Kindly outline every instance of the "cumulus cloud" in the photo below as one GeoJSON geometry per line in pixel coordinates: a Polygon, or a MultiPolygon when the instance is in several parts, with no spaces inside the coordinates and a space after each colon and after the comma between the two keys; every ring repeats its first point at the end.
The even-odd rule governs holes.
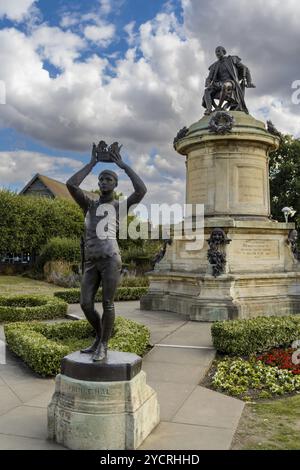
{"type": "Polygon", "coordinates": [[[85,27],[84,32],[85,37],[89,40],[103,47],[105,47],[109,45],[114,37],[115,33],[115,27],[113,24],[109,24],[101,23],[102,24],[94,25],[90,25],[85,27]]]}
{"type": "Polygon", "coordinates": [[[126,39],[129,46],[133,46],[135,43],[137,35],[134,30],[136,22],[134,21],[132,21],[130,22],[124,26],[124,30],[127,34],[127,38],[126,39]]]}
{"type": "Polygon", "coordinates": [[[69,65],[71,65],[79,56],[81,51],[86,45],[84,40],[77,35],[67,31],[66,32],[57,27],[51,27],[43,25],[34,30],[30,39],[30,43],[38,53],[41,59],[46,59],[55,66],[64,70],[69,65]]]}
{"type": "Polygon", "coordinates": [[[20,150],[18,151],[0,152],[0,159],[1,163],[0,170],[0,179],[1,185],[9,186],[18,184],[23,185],[29,181],[35,173],[40,173],[65,182],[65,174],[63,172],[73,171],[79,168],[82,164],[77,160],[69,158],[51,156],[36,152],[20,150]]]}
{"type": "MultiPolygon", "coordinates": [[[[298,78],[298,48],[300,34],[297,22],[300,11],[300,4],[293,0],[286,0],[284,7],[276,0],[269,0],[267,10],[262,0],[228,0],[221,8],[219,1],[182,0],[183,22],[177,19],[170,5],[152,19],[139,25],[132,21],[124,26],[129,50],[118,60],[115,55],[107,56],[100,50],[117,37],[115,27],[109,20],[109,16],[118,4],[118,0],[99,0],[97,9],[83,15],[66,13],[61,20],[60,27],[39,24],[26,34],[15,28],[3,29],[0,33],[0,58],[1,62],[0,79],[6,83],[7,105],[1,109],[0,123],[13,128],[51,147],[77,151],[88,151],[92,142],[102,138],[110,142],[117,139],[124,144],[125,156],[151,187],[152,202],[183,201],[185,189],[185,174],[184,159],[173,151],[172,142],[177,130],[199,119],[203,114],[201,100],[208,67],[215,60],[214,51],[216,45],[223,44],[230,54],[238,54],[251,69],[256,89],[247,90],[247,104],[253,115],[264,120],[269,116],[280,130],[298,134],[300,125],[299,107],[291,104],[291,83],[298,78]],[[91,41],[100,47],[99,54],[89,53],[91,41]],[[47,73],[47,61],[57,69],[56,75],[47,73]]],[[[123,179],[124,192],[130,193],[131,183],[123,179]]],[[[93,174],[86,184],[96,183],[93,174]]]]}
{"type": "Polygon", "coordinates": [[[0,18],[5,17],[13,21],[19,22],[23,20],[25,16],[29,13],[30,9],[37,0],[1,0],[0,5],[0,18]]]}
{"type": "Polygon", "coordinates": [[[84,46],[84,42],[78,35],[52,27],[42,25],[29,36],[13,28],[0,31],[1,49],[0,56],[3,66],[0,72],[0,78],[7,83],[7,104],[2,118],[17,129],[52,146],[74,150],[84,150],[94,140],[101,136],[108,139],[117,137],[129,145],[129,151],[140,150],[146,143],[146,152],[151,146],[170,144],[178,128],[184,123],[199,116],[199,74],[204,65],[202,52],[196,40],[187,41],[178,34],[179,28],[173,15],[161,14],[152,22],[150,21],[140,27],[140,50],[138,58],[136,48],[129,49],[124,57],[118,61],[111,77],[108,60],[95,55],[79,60],[80,51],[84,46]],[[63,69],[56,78],[51,78],[43,66],[44,59],[63,69]]]}

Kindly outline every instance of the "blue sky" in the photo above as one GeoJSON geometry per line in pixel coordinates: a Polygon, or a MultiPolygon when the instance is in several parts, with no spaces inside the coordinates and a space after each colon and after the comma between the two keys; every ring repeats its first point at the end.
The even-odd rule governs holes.
{"type": "MultiPolygon", "coordinates": [[[[105,24],[113,24],[115,31],[113,39],[107,44],[100,44],[90,41],[81,50],[77,60],[84,61],[95,54],[108,60],[109,66],[107,70],[107,75],[114,76],[115,72],[114,68],[117,61],[123,58],[128,50],[128,34],[125,30],[127,25],[131,24],[133,34],[137,34],[140,25],[152,20],[159,12],[175,13],[178,23],[182,22],[182,6],[179,0],[166,1],[162,0],[145,1],[141,0],[91,0],[87,1],[79,0],[75,1],[65,0],[40,0],[33,3],[31,18],[25,15],[21,22],[12,17],[4,16],[0,19],[0,29],[14,28],[28,36],[36,29],[43,25],[60,28],[64,31],[69,31],[81,37],[83,36],[83,27],[93,23],[92,15],[98,15],[105,24]],[[68,18],[72,20],[68,24],[68,18]],[[75,19],[81,18],[81,22],[75,19]]],[[[66,157],[81,161],[88,158],[85,151],[76,151],[54,145],[49,146],[44,142],[14,128],[4,125],[0,130],[0,151],[5,152],[25,151],[57,157],[66,157]]],[[[63,71],[50,60],[43,58],[43,67],[49,74],[50,78],[55,79],[63,71]]],[[[22,176],[17,181],[6,184],[4,180],[1,183],[13,190],[19,190],[23,185],[22,176]]],[[[150,159],[157,153],[155,143],[149,151],[150,159]]],[[[59,170],[63,173],[71,170],[67,167],[61,165],[59,170]]],[[[140,53],[137,48],[136,57],[140,57],[140,53]]]]}
{"type": "MultiPolygon", "coordinates": [[[[268,15],[263,15],[262,0],[227,0],[223,3],[217,0],[52,0],[0,0],[0,85],[6,85],[6,104],[0,104],[0,186],[18,190],[38,172],[63,181],[88,160],[92,143],[101,139],[111,142],[118,139],[123,145],[123,156],[139,173],[151,189],[146,196],[150,202],[184,202],[185,174],[184,158],[175,153],[172,145],[173,139],[179,129],[196,121],[203,115],[201,100],[208,67],[215,59],[214,53],[215,45],[223,44],[231,54],[238,54],[250,68],[257,88],[248,91],[246,98],[251,114],[265,121],[270,117],[281,131],[298,135],[300,126],[299,107],[291,104],[291,83],[300,78],[298,63],[300,35],[297,18],[300,14],[300,3],[295,0],[286,0],[284,10],[277,0],[268,0],[268,15]]],[[[98,168],[84,183],[86,188],[96,187],[98,168]]],[[[120,189],[125,193],[131,190],[130,183],[120,174],[120,189]]]]}

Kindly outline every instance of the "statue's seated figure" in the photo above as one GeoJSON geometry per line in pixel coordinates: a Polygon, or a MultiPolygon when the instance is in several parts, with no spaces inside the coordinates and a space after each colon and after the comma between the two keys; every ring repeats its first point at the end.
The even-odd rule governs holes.
{"type": "Polygon", "coordinates": [[[249,69],[243,64],[238,56],[226,56],[226,49],[220,45],[216,50],[217,61],[209,67],[209,75],[205,83],[205,91],[203,99],[203,105],[206,109],[205,114],[209,115],[214,110],[220,109],[242,111],[248,113],[248,110],[244,100],[245,88],[256,88],[252,81],[249,69]],[[215,100],[219,100],[218,106],[215,100]]]}

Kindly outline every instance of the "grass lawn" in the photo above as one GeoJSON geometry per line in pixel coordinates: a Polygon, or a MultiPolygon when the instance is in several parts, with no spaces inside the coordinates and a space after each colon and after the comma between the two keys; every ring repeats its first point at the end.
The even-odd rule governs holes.
{"type": "Polygon", "coordinates": [[[237,450],[300,450],[300,395],[278,399],[271,401],[246,405],[236,434],[232,445],[232,449],[237,450]]]}
{"type": "Polygon", "coordinates": [[[21,294],[32,294],[53,295],[54,292],[60,290],[68,290],[49,283],[35,280],[20,276],[12,276],[0,275],[0,295],[21,294]]]}

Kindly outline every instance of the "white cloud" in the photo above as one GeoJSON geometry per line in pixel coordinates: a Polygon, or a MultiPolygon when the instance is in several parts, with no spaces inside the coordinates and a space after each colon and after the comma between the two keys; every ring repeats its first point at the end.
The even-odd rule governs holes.
{"type": "Polygon", "coordinates": [[[84,30],[84,34],[87,39],[97,44],[102,47],[106,47],[110,44],[113,39],[115,35],[115,26],[112,24],[108,24],[102,23],[102,24],[86,26],[84,30]]]}
{"type": "Polygon", "coordinates": [[[134,30],[136,22],[134,21],[132,21],[125,25],[124,30],[127,34],[127,43],[130,45],[128,46],[132,46],[134,45],[136,41],[137,35],[134,30]]]}
{"type": "Polygon", "coordinates": [[[25,185],[37,172],[65,182],[65,168],[69,168],[69,171],[75,170],[82,166],[81,162],[75,159],[60,157],[55,157],[36,152],[22,150],[18,151],[0,152],[0,159],[1,163],[0,170],[0,184],[7,186],[19,184],[20,187],[25,185]]]}
{"type": "Polygon", "coordinates": [[[99,0],[100,6],[100,10],[102,14],[107,15],[112,12],[112,0],[99,0]]]}
{"type": "Polygon", "coordinates": [[[32,6],[37,0],[1,0],[0,5],[0,17],[6,17],[11,20],[18,22],[22,21],[29,11],[32,6]]]}
{"type": "Polygon", "coordinates": [[[65,32],[57,27],[51,27],[43,25],[35,29],[30,39],[35,50],[39,52],[39,56],[43,59],[47,59],[54,65],[59,68],[65,68],[73,63],[79,56],[81,51],[85,46],[85,42],[77,35],[70,32],[65,32]]]}
{"type": "MultiPolygon", "coordinates": [[[[179,129],[199,119],[203,114],[201,103],[207,68],[215,60],[214,51],[216,45],[223,43],[231,54],[238,53],[250,68],[257,88],[248,90],[246,98],[251,112],[257,117],[265,120],[268,114],[280,130],[298,133],[300,128],[299,107],[290,105],[291,82],[298,78],[298,47],[300,36],[297,20],[300,13],[300,3],[287,0],[283,9],[277,0],[270,0],[272,8],[266,9],[262,0],[255,0],[250,4],[244,0],[228,0],[221,10],[218,1],[183,0],[184,24],[179,23],[169,8],[152,19],[139,26],[130,21],[125,27],[129,48],[124,56],[115,62],[114,69],[105,55],[81,55],[87,52],[88,42],[92,41],[104,47],[115,38],[114,26],[107,20],[117,2],[100,2],[98,9],[82,16],[78,13],[63,17],[60,28],[43,24],[35,27],[28,36],[13,28],[0,31],[0,79],[6,83],[8,105],[1,108],[0,122],[56,148],[89,151],[92,142],[102,138],[110,142],[117,139],[122,143],[132,165],[151,187],[146,199],[154,202],[183,201],[185,190],[185,175],[184,158],[176,154],[172,147],[173,138],[179,129]],[[59,69],[56,78],[50,77],[43,64],[46,59],[59,69]],[[224,11],[227,18],[235,18],[233,28],[224,19],[224,11]],[[286,26],[283,35],[282,30],[283,20],[286,26]]],[[[131,182],[121,179],[125,194],[131,193],[131,182]]],[[[93,174],[85,184],[94,184],[96,180],[93,174]]]]}

